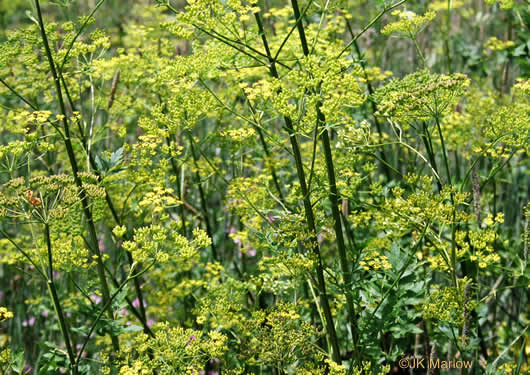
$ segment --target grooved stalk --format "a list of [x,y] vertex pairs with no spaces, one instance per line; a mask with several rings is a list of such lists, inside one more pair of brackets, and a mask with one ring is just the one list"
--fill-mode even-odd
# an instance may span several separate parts
[[[374,91],[372,84],[369,79],[368,75],[366,71],[366,66],[365,62],[362,58],[362,54],[358,44],[356,40],[354,39],[353,45],[360,62],[360,63],[366,83],[369,95],[369,99],[372,111],[373,120],[379,135],[380,139],[383,140],[383,135],[380,123],[376,115],[377,111],[377,106],[375,102],[372,98]],[[383,161],[383,170],[389,182],[391,178],[390,173],[391,169],[388,167],[389,162],[383,147],[380,151],[381,158]],[[352,38],[355,38],[354,34],[349,22],[347,20],[347,26]]]
[[[354,305],[352,295],[348,290],[352,285],[352,275],[348,263],[340,213],[339,211],[338,192],[336,185],[336,179],[328,129],[323,129],[321,139],[324,151],[326,166],[330,188],[329,201],[330,199],[333,218],[340,263],[344,281],[345,287],[344,291],[347,304],[347,312],[354,345],[354,352],[356,352],[357,346],[357,330],[355,322],[355,318]],[[299,22],[297,26],[303,51],[305,56],[309,56],[309,50],[305,33],[303,22]],[[319,101],[316,106],[318,126],[325,126],[325,117],[321,110],[322,103]],[[296,20],[300,17],[300,13],[297,0],[291,0]]]
[[[289,117],[284,116],[284,121],[289,137],[292,149],[301,190],[303,197],[303,202],[306,220],[310,235],[310,239],[312,246],[312,251],[317,259],[316,271],[321,304],[325,319],[326,329],[332,349],[332,357],[335,362],[340,363],[340,351],[339,347],[328,298],[326,291],[326,287],[323,270],[323,265],[317,238],[314,215],[306,180],[300,151],[292,121]],[[264,31],[259,13],[255,13],[255,17],[267,56],[270,64],[269,69],[271,76],[278,78],[275,61],[272,56],[270,50]]]
[[[173,157],[171,157],[170,160],[173,171],[175,176],[177,189],[177,195],[179,199],[179,200],[183,201],[183,196],[179,180],[180,172],[179,168],[177,166]],[[182,224],[182,228],[181,228],[183,236],[187,238],[187,233],[185,220],[185,216],[183,204],[179,205],[179,213],[181,220]],[[171,141],[169,137],[166,137],[166,143],[170,148],[171,146]]]
[[73,375],[77,375],[77,366],[75,356],[73,351],[68,329],[57,293],[53,277],[53,262],[52,249],[50,235],[49,224],[45,223],[45,234],[47,246],[49,275],[47,281],[47,286],[50,293],[59,323],[60,329],[64,339],[67,352],[70,363],[70,368]]
[[[147,321],[142,291],[141,290],[140,281],[139,277],[132,279],[139,302],[140,314],[139,319],[143,326],[145,333],[149,333],[149,329],[147,326]],[[87,146],[86,138],[82,128],[77,120],[79,130],[81,137],[81,143],[88,156],[89,164],[100,181],[102,177],[90,149]],[[118,227],[122,225],[120,218],[117,213],[112,200],[107,189],[105,187],[105,199],[112,215]],[[61,71],[59,69],[58,73],[64,87],[67,99],[72,110],[75,108],[72,100],[69,94],[67,86]],[[130,267],[134,262],[132,255],[129,251],[125,250]],[[116,76],[112,86],[115,91],[116,80]],[[110,99],[108,109],[111,105]],[[119,69],[118,71],[118,77],[119,75]]]
[[[334,228],[336,236],[340,263],[344,281],[344,292],[346,297],[348,318],[353,339],[354,351],[355,353],[357,350],[358,338],[357,327],[355,323],[355,317],[354,302],[349,289],[353,287],[352,278],[352,274],[348,262],[339,208],[338,195],[338,191],[336,185],[336,180],[331,148],[330,143],[328,130],[326,129],[322,132],[321,139],[324,150],[326,166],[330,188],[329,199],[331,203],[332,213],[334,221]],[[325,118],[318,107],[317,109],[318,120],[321,124],[325,124]]]
[[[198,188],[201,208],[205,223],[207,235],[211,238],[211,242],[212,254],[214,260],[218,261],[218,256],[216,247],[214,243],[213,232],[209,220],[207,205],[206,199],[200,178],[199,172],[197,170],[196,175]],[[191,139],[192,135],[188,134],[190,141],[190,145],[195,165],[198,169],[197,160],[197,156],[195,152],[194,142]]]
[[[450,195],[451,202],[453,206],[452,220],[451,231],[451,265],[453,269],[452,274],[454,286],[457,287],[458,285],[456,274],[456,209],[453,190],[452,192],[451,190]],[[443,159],[444,161],[447,177],[447,182],[449,186],[452,186],[452,179],[448,161],[447,151],[443,135],[441,128],[438,113],[435,117],[435,120],[438,132],[441,142]]]
[[[56,89],[61,113],[63,117],[62,121],[64,129],[64,139],[65,145],[72,170],[75,183],[80,191],[80,196],[84,214],[87,220],[90,240],[90,249],[96,257],[97,271],[102,289],[103,300],[105,304],[110,300],[110,294],[102,260],[98,252],[98,241],[92,214],[89,207],[89,200],[83,187],[82,182],[78,174],[78,167],[70,137],[69,127],[59,78],[51,52],[42,17],[39,0],[35,0],[39,26],[46,54]],[[111,335],[112,344],[115,351],[119,351],[119,343],[117,337]],[[107,309],[107,316],[112,320],[114,319],[110,303]]]
[[[270,166],[270,170],[273,181],[279,195],[279,198],[282,203],[285,204],[285,201],[274,166]],[[261,145],[267,158],[270,158],[270,153],[263,133],[259,127],[253,124],[253,128],[255,129],[258,134]],[[249,107],[254,116],[256,113],[252,104],[248,100]]]

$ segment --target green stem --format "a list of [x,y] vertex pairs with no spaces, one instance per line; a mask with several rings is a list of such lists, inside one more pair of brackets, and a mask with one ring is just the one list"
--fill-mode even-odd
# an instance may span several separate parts
[[14,241],[8,233],[1,229],[0,228],[0,233],[26,258],[39,274],[44,280],[48,280],[45,274],[41,269],[32,259],[27,252],[26,252],[15,242]]
[[[276,171],[273,165],[269,165],[269,169],[272,177],[273,178],[273,182],[279,195],[280,200],[285,206],[285,200],[281,188],[278,177],[277,176]],[[267,143],[263,134],[261,128],[252,123],[253,128],[255,129],[258,134],[260,142],[262,146],[264,153],[267,158],[270,158],[270,154]],[[247,96],[247,102],[252,113],[255,119],[257,118],[255,110]],[[246,93],[245,96],[246,98]]]
[[[354,301],[352,295],[349,291],[353,287],[352,282],[352,275],[347,256],[346,247],[343,234],[341,217],[339,209],[339,196],[336,184],[336,176],[330,142],[329,130],[325,128],[325,117],[321,110],[321,104],[320,100],[316,107],[318,124],[316,125],[324,128],[322,132],[321,139],[324,151],[326,166],[330,188],[329,201],[330,199],[332,213],[334,221],[334,229],[336,237],[340,263],[344,281],[344,292],[347,304],[347,310],[354,347],[354,353],[357,352],[358,337],[357,326],[355,319]],[[309,56],[309,50],[305,33],[304,25],[300,21],[298,28],[301,44],[305,56]],[[297,0],[292,0],[293,11],[297,20],[300,16]]]
[[386,7],[377,15],[350,41],[336,57],[336,59],[340,58],[351,46],[354,43],[369,29],[387,12],[396,8],[405,3],[408,0],[402,0],[393,5],[390,5]]
[[302,12],[299,18],[296,19],[296,23],[292,27],[280,45],[274,57],[274,60],[277,61],[280,53],[290,37],[294,31],[298,26],[299,23],[301,23],[302,19],[310,7],[312,3],[313,2],[309,1],[306,7]]
[[[181,186],[179,181],[180,175],[180,170],[177,165],[174,158],[170,156],[170,161],[176,181],[177,191],[177,195],[179,199],[183,202],[183,196]],[[187,234],[185,218],[184,208],[183,204],[179,204],[179,213],[182,224],[181,230],[184,237],[187,237]],[[166,143],[170,148],[171,142],[169,136],[166,139]]]
[[411,36],[411,38],[418,53],[422,62],[424,70],[427,67],[426,61],[417,42],[416,37],[417,36]]
[[446,171],[449,186],[450,184],[451,186],[452,182],[451,174],[448,161],[447,150],[445,144],[444,138],[442,133],[440,124],[438,116],[435,116],[435,120],[437,127],[438,132],[441,142],[441,143],[443,154],[444,163]]
[[[144,332],[145,333],[154,338],[154,335],[143,316],[142,317],[142,312],[138,311],[136,307],[133,305],[132,301],[129,297],[125,297],[125,301],[127,302],[128,307],[133,314],[137,317],[138,321],[142,324]],[[107,273],[110,280],[116,288],[119,288],[120,284],[116,277],[115,277],[114,273],[107,268],[105,268],[106,273]],[[144,273],[145,269],[140,272],[140,274]],[[133,281],[137,279],[140,275],[139,276],[134,278]]]
[[[98,242],[95,227],[89,205],[89,199],[85,191],[81,180],[78,174],[79,169],[71,141],[68,121],[59,78],[48,41],[43,21],[39,0],[35,0],[39,26],[46,54],[56,89],[64,129],[64,140],[74,179],[79,191],[84,214],[87,220],[90,239],[91,243],[89,247],[92,252],[96,257],[97,271],[100,280],[104,303],[110,299],[110,294],[102,260],[98,250]],[[111,335],[112,344],[115,351],[119,351],[119,343],[117,337]],[[112,311],[109,304],[107,311],[108,318],[114,320]]]
[[210,224],[205,194],[202,185],[200,175],[198,171],[198,162],[197,164],[198,157],[196,154],[193,141],[191,139],[192,135],[188,133],[188,137],[190,138],[190,145],[194,162],[197,169],[196,176],[199,193],[200,203],[202,212],[206,227],[207,234],[211,239],[212,256],[215,261],[219,260],[216,247],[214,241],[213,232]]
[[452,69],[451,70],[452,63],[451,54],[449,41],[451,28],[452,8],[452,0],[447,0],[447,10],[446,27],[444,40],[444,44],[447,66],[447,70],[449,74],[451,73]]
[[67,51],[63,59],[59,68],[59,71],[62,73],[64,66],[66,63],[74,44],[79,36],[80,36],[94,14],[103,3],[106,0],[100,0],[88,16],[86,16],[85,21],[76,34],[69,44]]
[[[94,171],[99,181],[101,181],[102,177],[91,151],[87,145],[87,141],[80,123],[79,120],[76,120],[80,134],[82,147],[87,154],[90,166]],[[134,278],[133,283],[134,283],[135,291],[139,301],[139,305],[141,316],[141,321],[144,327],[144,332],[147,328],[146,322],[147,322],[142,290],[141,292],[140,279],[138,278]],[[122,223],[118,215],[111,197],[106,187],[105,190],[105,199],[109,209],[117,225],[121,227]],[[72,111],[75,111],[75,106],[71,97],[69,94],[68,88],[64,79],[62,72],[58,70],[58,74],[64,87],[67,99]],[[131,253],[129,251],[125,251],[130,266],[132,266],[134,260]],[[118,247],[117,241],[116,246]]]
[[[258,62],[261,66],[266,66],[267,64],[255,56],[248,52],[243,49],[243,47],[251,49],[251,50],[256,52],[260,56],[266,57],[265,55],[242,42],[235,40],[230,39],[213,31],[207,30],[196,24],[192,25],[200,31],[215,39],[240,52]],[[169,3],[163,3],[167,8],[177,16],[180,12]],[[238,47],[240,44],[242,47]]]
[[31,108],[34,110],[38,110],[37,106],[33,104],[28,100],[25,98],[20,94],[5,81],[1,78],[0,77],[0,82],[16,96],[29,106]]
[[[354,40],[353,43],[356,53],[360,62],[361,68],[366,81],[366,85],[368,90],[369,95],[369,99],[371,106],[372,112],[372,116],[381,141],[383,140],[383,133],[379,122],[376,115],[377,111],[377,105],[373,99],[374,90],[372,84],[369,79],[368,75],[366,71],[366,65],[362,57],[363,57],[358,44],[356,40]],[[381,145],[380,156],[382,160],[383,170],[389,182],[391,178],[388,160],[383,147]],[[353,31],[350,24],[347,19],[347,26],[351,36],[354,37]]]
[[[334,221],[334,228],[336,237],[340,263],[344,281],[344,292],[347,304],[347,310],[351,332],[353,338],[354,352],[357,352],[358,338],[357,326],[355,320],[355,314],[353,297],[350,291],[353,287],[351,270],[347,256],[346,248],[343,235],[341,217],[339,209],[338,192],[336,184],[336,180],[333,160],[329,137],[329,131],[325,128],[321,135],[321,139],[324,150],[326,166],[330,188],[329,199],[331,203],[332,214]],[[325,123],[325,118],[318,107],[317,112],[318,120],[322,127]]]
[[[132,279],[134,280],[151,268],[154,263],[144,269],[138,273],[134,275],[130,275],[118,286],[116,290],[111,297],[103,307],[100,311],[92,325],[79,352],[76,359],[76,365],[78,364],[87,345],[90,339],[92,334],[103,314],[107,309],[110,305],[110,304],[118,295],[128,282]],[[132,266],[131,273],[134,267]]]
[[[274,222],[269,222],[266,216],[250,201],[246,195],[239,192],[235,193],[242,199],[253,209],[256,214],[262,218],[265,223],[272,227],[276,227],[278,225]],[[229,187],[230,183],[202,150],[200,146],[197,149],[201,155],[208,164],[217,175],[222,179],[224,183]],[[189,137],[191,143],[194,144],[193,137]],[[197,146],[199,145],[194,145]]]
[[[301,190],[303,197],[303,202],[306,221],[309,232],[312,251],[315,256],[317,261],[316,270],[320,299],[325,319],[326,329],[332,349],[332,357],[335,362],[340,363],[340,352],[335,328],[328,297],[326,291],[326,287],[323,269],[323,264],[317,239],[314,215],[309,192],[307,187],[301,154],[296,135],[291,118],[284,116],[284,121],[289,137],[292,149]],[[270,50],[264,31],[259,12],[255,13],[255,17],[266,53],[269,60],[269,70],[272,77],[278,78],[275,61],[272,57]],[[296,4],[297,9],[296,18],[299,18],[300,13]]]
[[73,351],[68,329],[60,301],[58,297],[53,274],[53,259],[49,225],[47,222],[45,225],[45,234],[47,246],[48,264],[48,271],[47,286],[51,296],[56,314],[58,319],[61,332],[63,336],[70,364],[70,370],[73,375],[77,375],[77,365],[74,352]]
[[[454,198],[454,194],[451,189],[450,196],[451,201],[453,208],[452,218],[451,233],[451,261],[453,281],[455,287],[457,287],[458,282],[456,276],[456,208]],[[449,186],[452,186],[452,181],[451,174],[448,161],[447,152],[444,139],[442,132],[438,115],[436,115],[435,120],[442,147],[442,153],[446,171],[448,183]]]
[[[432,166],[436,171],[439,175],[439,173],[433,149],[431,136],[426,123],[425,121],[422,122],[423,128],[423,132],[425,133],[422,133],[421,137],[423,141],[429,158],[429,160]],[[436,181],[437,183],[438,191],[441,192],[442,188],[442,186],[441,181],[437,179]]]

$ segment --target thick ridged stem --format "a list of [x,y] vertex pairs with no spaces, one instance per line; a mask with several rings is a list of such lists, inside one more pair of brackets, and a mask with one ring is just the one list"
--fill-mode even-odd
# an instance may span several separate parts
[[[279,195],[280,200],[284,205],[285,201],[277,175],[274,166],[269,166],[274,185]],[[261,144],[266,157],[270,159],[270,152],[263,133],[259,127],[253,124],[253,128],[255,129],[258,134],[259,138]],[[256,115],[254,108],[248,100],[249,107],[252,113]]]
[[[428,155],[429,161],[431,164],[432,168],[439,174],[438,166],[437,165],[433,150],[432,141],[427,125],[425,121],[423,121],[422,124],[423,128],[423,132],[421,136],[422,139],[426,149]],[[437,179],[436,181],[439,193],[440,191],[441,193],[442,187],[441,181]]]
[[[275,169],[273,166],[269,166],[269,167],[273,181],[274,184],[278,193],[280,201],[284,204],[285,204],[285,200],[279,182]],[[257,132],[263,149],[266,157],[270,159],[270,153],[266,142],[262,132],[258,127],[254,127]]]
[[[134,312],[138,317],[144,328],[144,333],[149,333],[149,329],[147,326],[147,321],[143,296],[140,283],[141,282],[139,277],[133,279],[134,288],[139,302],[140,313]],[[88,156],[90,166],[94,171],[94,172],[100,181],[102,177],[91,151],[87,146],[87,142],[83,130],[78,121],[78,127],[81,137],[81,143]],[[118,226],[122,226],[122,222],[116,210],[113,202],[107,189],[105,187],[105,200],[113,218]],[[59,75],[64,87],[67,99],[72,110],[75,110],[74,104],[68,91],[67,85],[61,72],[59,71]],[[134,262],[133,256],[130,252],[125,250],[129,265],[132,266]],[[113,82],[113,89],[110,91],[114,91],[116,86],[116,79]],[[111,92],[111,98],[113,95]],[[111,105],[109,104],[109,109]]]
[[[174,158],[171,156],[170,161],[176,181],[177,193],[179,200],[183,201],[183,193],[181,190],[181,186],[179,182],[180,170],[177,165]],[[182,235],[187,236],[187,232],[186,228],[184,208],[183,204],[179,204],[179,214],[182,224]],[[171,140],[168,136],[166,139],[166,144],[171,148]]]
[[[362,58],[362,54],[359,46],[356,40],[353,43],[356,53],[359,59],[362,70],[366,81],[366,85],[368,90],[373,119],[379,136],[382,141],[383,139],[383,134],[382,130],[381,125],[376,115],[377,111],[377,106],[375,102],[372,98],[374,91],[372,84],[369,79],[368,75],[366,71],[366,63]],[[380,151],[380,156],[382,160],[382,166],[386,177],[390,181],[391,177],[388,159],[386,155],[385,151],[382,147]],[[348,21],[347,25],[352,38],[354,38],[354,33]]]
[[[96,257],[96,266],[99,279],[101,284],[104,304],[110,300],[110,294],[102,260],[100,254],[98,254],[98,242],[95,227],[89,205],[89,199],[85,191],[81,180],[78,174],[79,169],[71,141],[68,121],[59,78],[52,55],[45,29],[40,8],[39,0],[35,0],[39,26],[45,50],[57,93],[64,130],[64,139],[65,145],[72,170],[75,183],[78,187],[84,214],[87,220],[90,243],[90,249]],[[117,337],[111,335],[112,344],[115,351],[119,351],[119,343]],[[110,304],[108,304],[107,314],[110,320],[114,319]]]
[[[211,238],[211,242],[212,254],[214,260],[217,261],[219,260],[216,247],[214,242],[213,233],[210,223],[209,218],[207,205],[206,198],[202,185],[200,178],[199,172],[197,170],[196,176],[199,194],[200,202],[202,213],[205,223],[207,235]],[[198,157],[196,154],[194,144],[191,139],[192,135],[188,134],[190,141],[190,145],[194,162],[196,167],[199,168],[197,163]]]
[[[140,315],[140,320],[144,328],[144,332],[148,333],[149,329],[147,326],[147,321],[144,302],[140,284],[141,282],[139,277],[133,279],[134,288],[139,301]],[[84,149],[88,156],[90,166],[94,171],[94,172],[100,181],[102,177],[91,151],[87,146],[87,141],[82,128],[78,121],[78,127],[81,137],[81,142]],[[105,189],[105,198],[109,209],[118,227],[122,225],[121,219],[118,215],[112,200],[106,188]],[[73,111],[75,109],[73,101],[69,94],[67,86],[61,71],[59,69],[58,73],[63,84],[68,101],[71,108]],[[117,82],[116,77],[113,81],[111,92],[111,98],[109,101],[108,110],[111,107]],[[129,265],[132,266],[134,262],[133,256],[129,251],[125,251],[126,253]]]
[[[453,206],[452,220],[451,231],[451,261],[453,281],[455,287],[459,286],[458,285],[456,274],[456,209],[453,190],[452,192],[451,190],[450,195],[451,202]],[[449,186],[452,186],[452,181],[451,174],[448,161],[447,150],[444,139],[438,115],[436,115],[435,120],[442,147],[442,153],[446,171],[447,177],[447,182]]]
[[447,10],[446,23],[444,33],[444,47],[446,59],[447,72],[449,75],[452,71],[452,62],[450,44],[449,40],[452,26],[451,22],[452,14],[452,0],[447,0]]
[[[284,116],[284,121],[289,137],[292,149],[301,190],[303,196],[303,200],[306,222],[310,235],[311,249],[317,260],[316,270],[320,300],[325,319],[326,330],[332,350],[332,357],[335,362],[340,363],[340,351],[328,297],[326,291],[326,287],[323,269],[323,264],[317,239],[315,222],[313,210],[307,185],[302,160],[301,154],[292,121],[289,117]],[[269,62],[269,70],[272,77],[278,78],[275,61],[272,56],[270,50],[264,31],[259,13],[255,13],[256,20],[263,43]]]
[[[340,263],[344,281],[344,289],[347,305],[347,311],[354,347],[354,352],[357,352],[357,341],[358,341],[353,298],[351,293],[349,293],[349,288],[352,288],[352,275],[347,257],[346,249],[342,227],[342,223],[339,208],[339,197],[336,182],[335,170],[330,142],[329,130],[324,128],[321,135],[321,141],[323,146],[330,192],[329,196],[334,224],[334,229],[336,237]],[[304,55],[309,56],[309,49],[305,33],[303,22],[299,22],[297,26]],[[316,106],[318,127],[325,127],[326,120],[324,115],[321,111],[321,107],[322,103],[319,101]],[[300,19],[300,12],[297,0],[291,0],[295,19]]]
[[[321,139],[324,151],[330,191],[329,198],[331,204],[332,214],[334,221],[334,229],[337,241],[337,246],[339,254],[339,258],[344,281],[344,289],[347,305],[347,311],[354,347],[354,353],[357,352],[358,337],[357,326],[355,320],[355,314],[353,297],[350,290],[353,286],[351,269],[348,262],[346,249],[342,227],[340,211],[339,210],[339,199],[336,181],[335,172],[328,130],[327,129],[322,132]],[[325,123],[325,117],[318,107],[317,111],[318,121],[322,127]]]
[[319,285],[319,290],[322,307],[326,321],[326,326],[333,351],[333,358],[336,362],[340,362],[340,353],[335,329],[332,316],[328,298],[326,291],[326,286],[323,271],[323,264],[317,239],[314,215],[309,192],[306,184],[304,171],[300,152],[294,129],[290,119],[285,118],[286,127],[289,134],[294,156],[298,176],[302,194],[306,220],[311,237],[312,249],[317,258],[317,278]]
[[76,358],[72,348],[69,332],[64,315],[54,282],[53,267],[53,259],[49,225],[47,222],[45,225],[45,234],[47,247],[48,265],[48,271],[47,286],[50,293],[56,314],[58,319],[61,332],[62,333],[70,363],[70,367],[72,375],[76,375],[77,373]]

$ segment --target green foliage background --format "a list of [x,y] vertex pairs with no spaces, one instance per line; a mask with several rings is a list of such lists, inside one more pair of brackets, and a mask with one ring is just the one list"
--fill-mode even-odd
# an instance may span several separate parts
[[[471,361],[471,369],[448,369],[453,374],[523,374],[529,372],[529,245],[530,16],[528,0],[368,1],[326,0],[50,1],[0,1],[0,373],[5,374],[371,374],[412,373],[402,365],[405,358]],[[435,374],[443,369],[413,370]]]

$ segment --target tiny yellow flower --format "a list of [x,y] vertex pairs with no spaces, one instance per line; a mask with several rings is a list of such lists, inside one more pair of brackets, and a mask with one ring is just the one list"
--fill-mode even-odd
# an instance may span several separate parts
[[8,311],[6,307],[0,307],[0,322],[2,322],[9,319],[13,318],[13,316],[14,316],[12,312]]

